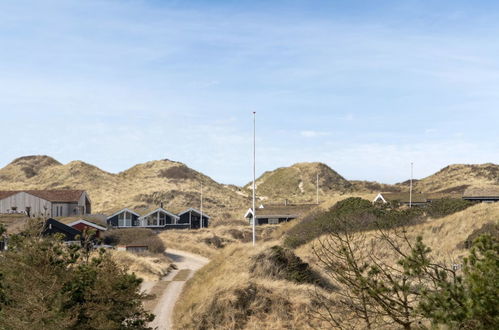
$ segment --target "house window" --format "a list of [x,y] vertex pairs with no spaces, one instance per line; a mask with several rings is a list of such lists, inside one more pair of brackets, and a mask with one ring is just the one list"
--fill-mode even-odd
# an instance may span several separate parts
[[159,224],[160,226],[164,226],[166,223],[166,219],[167,215],[164,213],[159,213]]
[[155,213],[150,215],[146,217],[147,226],[157,226],[158,220],[158,214],[157,212]]
[[132,215],[126,211],[121,213],[118,216],[118,226],[121,227],[131,227],[132,223]]
[[277,218],[270,218],[268,221],[269,224],[279,224],[279,219]]

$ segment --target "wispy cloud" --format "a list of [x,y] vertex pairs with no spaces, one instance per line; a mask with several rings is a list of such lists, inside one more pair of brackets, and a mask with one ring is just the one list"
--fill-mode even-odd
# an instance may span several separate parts
[[0,160],[4,164],[19,155],[30,153],[50,153],[64,161],[81,158],[115,173],[135,163],[157,158],[179,159],[223,182],[246,183],[251,174],[251,111],[258,111],[258,166],[261,171],[299,161],[321,159],[351,178],[367,178],[391,181],[403,176],[395,173],[410,159],[421,159],[425,173],[447,163],[456,162],[499,161],[497,146],[476,141],[496,141],[499,103],[499,45],[495,39],[499,26],[498,10],[494,4],[469,6],[451,1],[435,3],[383,1],[375,6],[359,1],[350,1],[344,6],[336,2],[305,1],[288,8],[287,3],[262,1],[218,2],[135,1],[55,0],[50,4],[33,0],[0,2],[0,113],[0,136],[6,141],[16,136],[16,143],[5,145]]
[[329,132],[325,132],[310,130],[304,130],[306,131],[301,131],[300,134],[302,137],[311,138],[315,138],[320,137],[329,136],[332,134]]

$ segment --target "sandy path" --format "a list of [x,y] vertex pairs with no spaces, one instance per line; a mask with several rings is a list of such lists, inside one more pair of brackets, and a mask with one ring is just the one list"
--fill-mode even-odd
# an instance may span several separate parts
[[172,317],[175,304],[178,299],[187,280],[193,276],[195,272],[209,262],[209,259],[190,253],[178,250],[168,249],[166,251],[167,256],[177,265],[178,270],[173,271],[161,281],[166,281],[170,282],[166,288],[153,311],[156,316],[155,320],[149,325],[160,330],[169,330],[172,326]]

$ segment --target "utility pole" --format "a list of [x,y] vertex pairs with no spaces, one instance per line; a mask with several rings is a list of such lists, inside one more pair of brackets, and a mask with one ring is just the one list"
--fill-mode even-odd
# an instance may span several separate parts
[[257,222],[256,215],[256,112],[253,112],[253,167],[253,198],[252,202],[253,214],[252,232],[253,246],[255,246],[256,242],[256,220]]
[[200,228],[203,228],[203,184],[201,181],[200,201]]
[[412,208],[412,198],[413,182],[413,162],[411,162],[411,171],[410,186],[409,207]]
[[319,173],[317,173],[316,188],[316,202],[318,206],[319,204]]

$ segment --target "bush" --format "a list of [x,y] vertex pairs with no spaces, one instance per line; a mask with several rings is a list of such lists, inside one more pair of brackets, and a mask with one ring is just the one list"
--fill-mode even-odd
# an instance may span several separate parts
[[337,203],[329,210],[325,212],[313,214],[305,218],[288,232],[284,242],[287,247],[295,248],[331,231],[342,230],[346,223],[349,231],[362,231],[371,230],[379,228],[386,229],[415,224],[422,222],[424,219],[424,208],[395,209],[382,206],[373,205],[370,201],[359,198],[348,198]]
[[279,246],[274,246],[253,257],[253,264],[250,268],[250,272],[254,275],[262,277],[268,277],[280,280],[286,280],[301,284],[305,283],[318,285],[322,287],[328,287],[327,282],[324,280],[310,268],[309,264],[304,262],[290,250]]
[[444,217],[449,215],[466,209],[474,204],[473,202],[461,199],[456,199],[446,198],[444,199],[436,200],[429,204],[429,205],[426,209],[429,216],[433,218],[437,218]]
[[119,267],[103,249],[98,253],[92,253],[75,245],[66,245],[55,237],[43,238],[27,234],[11,238],[11,249],[3,253],[0,259],[0,329],[150,329],[147,325],[155,317],[143,310],[142,301],[146,298],[140,291],[141,280],[134,275],[127,274],[126,269]]
[[146,228],[131,228],[129,229],[115,229],[107,231],[103,236],[103,240],[104,244],[113,245],[147,245],[150,252],[155,253],[164,253],[166,248],[163,242],[154,231]]

